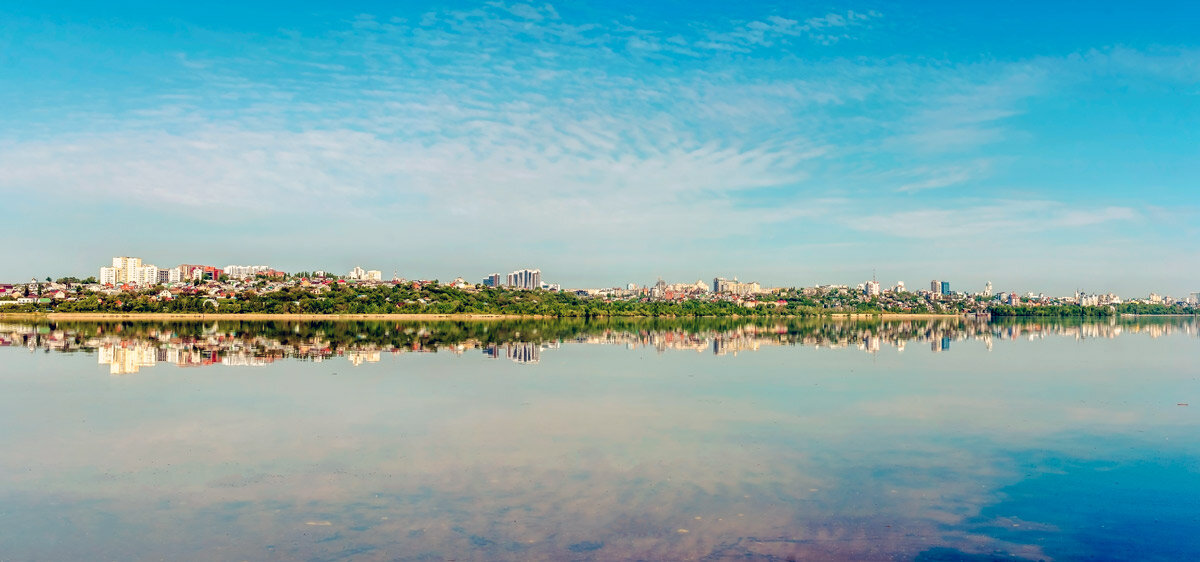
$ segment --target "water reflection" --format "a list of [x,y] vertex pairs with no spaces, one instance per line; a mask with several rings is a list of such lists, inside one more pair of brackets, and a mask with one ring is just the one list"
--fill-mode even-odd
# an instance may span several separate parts
[[[839,321],[753,323],[729,321],[409,323],[46,323],[3,326],[0,370],[0,559],[468,560],[882,560],[1197,559],[1200,539],[1188,530],[1200,527],[1200,411],[1195,375],[1198,343],[1195,318],[1105,322]],[[96,376],[96,357],[113,373],[171,365],[212,365],[203,376]]]
[[383,354],[444,351],[461,354],[478,350],[491,359],[505,358],[520,364],[539,364],[543,352],[568,344],[618,345],[630,349],[651,348],[660,353],[676,350],[734,356],[772,346],[810,346],[818,348],[853,348],[873,354],[889,347],[903,352],[910,343],[927,344],[933,353],[949,351],[955,341],[978,340],[990,350],[996,341],[1023,339],[1034,340],[1055,336],[1079,339],[1119,337],[1123,334],[1145,334],[1155,338],[1178,331],[1194,336],[1198,334],[1197,320],[1193,318],[1111,319],[1103,321],[993,321],[965,318],[876,321],[817,320],[785,322],[752,322],[712,319],[704,320],[590,321],[586,320],[466,322],[265,322],[159,323],[153,322],[0,324],[0,345],[64,352],[94,352],[113,375],[137,373],[140,369],[166,363],[183,368],[213,365],[260,367],[284,358],[318,361],[342,357],[354,366],[379,362]]

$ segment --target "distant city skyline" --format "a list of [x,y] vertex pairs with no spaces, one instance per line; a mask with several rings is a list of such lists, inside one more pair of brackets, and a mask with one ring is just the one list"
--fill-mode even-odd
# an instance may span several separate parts
[[300,1],[285,7],[124,2],[51,6],[14,3],[0,7],[0,108],[0,219],[8,235],[0,248],[0,283],[95,273],[115,255],[139,256],[152,264],[263,264],[282,270],[381,271],[384,278],[468,279],[534,266],[565,288],[734,278],[767,286],[904,282],[914,290],[943,279],[955,290],[981,291],[989,280],[996,291],[1186,295],[1200,290],[1200,43],[1200,4],[883,2],[567,3],[369,2],[346,6]]
[[[913,288],[907,288],[911,283],[902,279],[891,282],[882,282],[874,278],[859,280],[822,280],[811,282],[762,283],[733,276],[697,277],[693,285],[690,278],[666,279],[657,275],[657,281],[635,280],[569,285],[545,282],[540,269],[522,268],[504,275],[493,273],[475,277],[462,273],[446,276],[402,275],[398,268],[392,275],[407,280],[438,280],[446,284],[457,279],[469,285],[499,286],[525,289],[546,288],[561,290],[608,288],[645,288],[652,291],[670,285],[700,286],[715,293],[753,294],[774,288],[791,288],[829,286],[843,286],[860,289],[871,295],[878,295],[884,291],[924,291],[921,281]],[[384,275],[383,270],[367,270],[356,264],[346,272],[312,266],[278,269],[269,265],[234,265],[188,264],[156,266],[138,256],[115,256],[99,267],[99,273],[75,272],[48,276],[53,278],[74,277],[81,279],[93,277],[101,284],[118,285],[127,283],[142,286],[213,279],[222,274],[235,278],[249,278],[259,274],[274,277],[304,273],[355,280],[386,281],[393,279]],[[1058,292],[1036,287],[1011,287],[995,289],[990,279],[977,287],[960,285],[934,278],[928,282],[929,292],[944,295],[959,293],[989,296],[998,293],[1028,294],[1054,296],[1113,294],[1135,298],[1151,295],[1171,296],[1182,300],[1198,295],[1200,291],[1172,292],[1153,289],[1144,293],[1122,293],[1111,289],[1079,287],[1070,291]],[[21,283],[29,280],[40,281],[48,277],[35,275],[27,279],[0,279],[0,283]]]

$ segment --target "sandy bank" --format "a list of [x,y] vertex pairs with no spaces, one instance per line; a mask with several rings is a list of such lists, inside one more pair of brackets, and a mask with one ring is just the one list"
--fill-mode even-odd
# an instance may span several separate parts
[[[0,320],[104,321],[206,321],[223,320],[260,321],[361,321],[365,320],[426,321],[434,320],[465,321],[516,319],[553,319],[554,317],[534,315],[478,314],[284,314],[262,313],[215,313],[211,314],[189,313],[0,313]],[[899,313],[869,314],[835,313],[824,316],[771,316],[737,315],[725,317],[704,317],[709,318],[754,319],[802,318],[815,319],[824,318],[861,320],[884,319],[948,319],[961,317],[953,314],[916,314]],[[665,318],[686,319],[694,317],[643,317],[606,316],[598,318],[628,320]]]
[[871,314],[847,313],[831,313],[828,317],[835,318],[854,319],[858,320],[865,319],[945,319],[964,318],[964,315],[946,313],[942,314],[936,313],[893,313]]
[[221,320],[235,320],[254,321],[258,320],[289,321],[350,321],[373,320],[493,320],[519,318],[543,318],[536,316],[486,314],[323,314],[219,313],[210,314],[190,313],[49,313],[41,314],[19,313],[0,313],[0,319],[19,320],[93,321],[128,320],[159,321],[192,320],[200,321]]

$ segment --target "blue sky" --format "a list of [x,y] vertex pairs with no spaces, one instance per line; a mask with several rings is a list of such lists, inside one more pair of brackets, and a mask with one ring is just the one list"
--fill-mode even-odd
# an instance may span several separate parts
[[862,282],[876,270],[881,281],[919,287],[936,277],[975,291],[990,279],[998,290],[1183,294],[1200,290],[1200,82],[1199,7],[1190,3],[861,3],[668,2],[652,3],[321,3],[190,5],[115,2],[0,6],[0,217],[9,235],[0,249],[0,279],[92,272],[113,255],[136,255],[158,265],[264,263],[287,270],[373,268],[411,278],[471,278],[533,265],[568,287],[733,276],[774,286]]

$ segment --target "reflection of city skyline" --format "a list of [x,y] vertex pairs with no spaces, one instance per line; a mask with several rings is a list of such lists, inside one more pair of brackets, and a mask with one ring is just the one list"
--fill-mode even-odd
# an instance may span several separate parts
[[184,368],[217,365],[244,367],[263,366],[284,358],[317,362],[343,357],[354,366],[379,362],[384,354],[449,351],[458,354],[478,349],[486,358],[504,358],[520,364],[538,364],[544,351],[566,344],[612,345],[659,352],[682,351],[728,356],[774,346],[800,346],[835,349],[855,349],[874,354],[888,347],[904,352],[908,343],[925,343],[933,353],[951,352],[956,341],[979,340],[990,350],[997,341],[1067,337],[1079,340],[1137,334],[1156,338],[1177,332],[1200,337],[1195,317],[1147,321],[1112,319],[1098,322],[1058,321],[993,322],[958,318],[861,322],[836,320],[765,323],[707,322],[646,322],[644,327],[637,322],[608,323],[575,321],[555,321],[500,323],[322,323],[310,324],[218,322],[207,324],[97,324],[79,323],[39,324],[0,324],[0,347],[23,347],[32,350],[97,353],[99,364],[108,366],[112,375],[131,374],[163,363]]
[[491,344],[484,347],[482,352],[485,356],[493,359],[506,358],[521,364],[535,364],[540,362],[541,352],[546,349],[556,349],[560,346],[558,342],[535,343],[531,342],[509,342],[501,344]]

